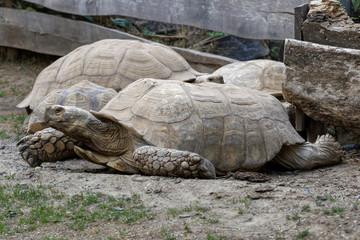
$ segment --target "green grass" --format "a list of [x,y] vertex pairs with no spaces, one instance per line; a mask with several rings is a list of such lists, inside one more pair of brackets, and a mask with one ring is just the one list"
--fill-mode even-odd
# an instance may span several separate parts
[[5,80],[0,80],[0,84],[8,84],[9,82],[7,79]]
[[23,133],[23,124],[25,120],[28,115],[26,114],[16,114],[12,113],[11,115],[6,115],[0,116],[0,123],[2,124],[6,124],[6,126],[5,127],[1,127],[0,132],[0,138],[7,138],[5,139],[11,138],[11,134],[15,134],[17,141],[19,138]]
[[346,209],[343,207],[338,206],[334,206],[331,208],[331,212],[336,213],[340,213],[344,211]]
[[326,194],[325,196],[329,201],[334,202],[337,200],[337,197],[333,196],[329,194]]
[[167,215],[169,215],[173,217],[177,217],[180,214],[187,212],[187,213],[194,212],[194,211],[198,213],[201,212],[206,212],[210,210],[210,208],[208,207],[202,206],[197,203],[193,205],[188,205],[181,208],[168,208],[167,211]]
[[189,225],[185,222],[183,223],[184,225],[184,229],[186,232],[187,233],[192,233],[192,231]]
[[296,237],[298,239],[302,239],[306,237],[306,235],[307,237],[309,233],[309,229],[304,229],[306,230],[298,231]]
[[294,214],[290,216],[291,215],[286,215],[286,219],[289,220],[298,220],[300,217],[298,213],[294,213]]
[[177,238],[171,234],[167,228],[163,227],[162,227],[161,231],[161,235],[163,236],[165,240],[174,240]]
[[243,204],[245,208],[249,208],[251,204],[251,202],[252,200],[250,196],[246,196],[242,198],[237,198],[232,200],[233,205],[234,204],[241,203]]
[[0,91],[0,98],[6,96],[8,94],[4,91]]
[[0,138],[4,139],[8,139],[12,137],[8,134],[6,130],[0,130]]
[[307,205],[309,204],[305,205],[302,207],[302,211],[305,212],[310,212],[310,210],[311,210],[309,205]]
[[212,234],[208,232],[207,234],[207,238],[205,239],[210,240],[227,240],[228,238],[224,236],[222,236],[212,235]]
[[[145,208],[138,194],[133,194],[129,197],[123,197],[115,198],[99,193],[89,192],[68,196],[63,193],[53,190],[50,186],[37,185],[39,186],[16,184],[4,184],[0,186],[0,236],[13,235],[16,233],[24,233],[35,230],[41,226],[48,224],[59,224],[78,231],[86,229],[89,224],[99,221],[115,221],[121,223],[132,223],[144,220],[153,219],[154,215],[151,211]],[[49,237],[48,239],[54,239]]]

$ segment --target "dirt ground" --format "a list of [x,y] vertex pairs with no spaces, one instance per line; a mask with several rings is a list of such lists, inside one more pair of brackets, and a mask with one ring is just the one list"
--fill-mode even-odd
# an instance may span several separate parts
[[[35,230],[10,236],[0,235],[4,239],[44,239],[44,236],[55,236],[51,239],[106,239],[106,236],[114,236],[110,239],[349,239],[360,240],[360,157],[356,154],[347,154],[342,164],[308,171],[264,171],[260,180],[256,174],[255,179],[241,180],[232,178],[209,180],[188,179],[133,175],[123,175],[85,161],[73,159],[65,162],[45,163],[40,167],[31,168],[20,158],[15,141],[21,136],[18,131],[12,131],[9,121],[0,122],[0,131],[5,132],[5,136],[0,137],[0,184],[18,183],[52,185],[55,189],[70,195],[88,191],[100,192],[108,195],[117,196],[139,194],[145,206],[155,213],[154,219],[134,224],[96,223],[96,232],[92,226],[82,231],[75,231],[56,224],[46,225]],[[49,62],[43,61],[33,61],[28,59],[14,62],[0,61],[0,116],[8,116],[12,113],[21,114],[26,112],[15,107],[28,93],[37,75]],[[206,206],[206,211],[180,212],[187,206]],[[179,209],[178,214],[169,215],[169,209]]]

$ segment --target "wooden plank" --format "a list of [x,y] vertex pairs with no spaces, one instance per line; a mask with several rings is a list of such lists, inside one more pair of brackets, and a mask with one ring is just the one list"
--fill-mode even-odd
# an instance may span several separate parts
[[[34,51],[35,52],[59,56],[63,56],[78,47],[87,44],[103,39],[108,39],[112,38],[121,39],[135,39],[146,42],[150,41],[127,33],[112,29],[107,28],[97,25],[80,21],[76,21],[42,13],[6,8],[0,8],[0,46],[10,47]],[[172,48],[186,59],[190,63],[202,64],[211,69],[216,69],[226,64],[234,62],[236,60],[212,54],[204,53],[198,51],[180,48]]]
[[116,15],[127,16],[147,20],[186,25],[222,32],[241,37],[255,39],[268,39],[281,40],[294,37],[294,8],[304,3],[308,3],[308,0],[201,0],[136,0],[134,1],[124,0],[26,0],[29,2],[36,3],[57,11],[73,14],[86,16],[93,15]]
[[308,4],[304,4],[295,8],[295,14],[294,33],[294,38],[298,40],[303,40],[302,31],[301,26],[302,28],[302,23],[306,20],[306,16],[309,10],[309,6]]

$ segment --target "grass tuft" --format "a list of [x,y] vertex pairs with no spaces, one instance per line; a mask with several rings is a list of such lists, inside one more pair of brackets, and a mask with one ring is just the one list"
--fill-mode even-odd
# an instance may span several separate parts
[[13,235],[16,233],[24,233],[35,230],[41,226],[48,224],[60,224],[68,227],[69,229],[82,230],[86,229],[89,224],[98,221],[119,221],[123,223],[130,223],[153,218],[153,213],[146,209],[138,195],[134,194],[130,197],[125,196],[118,198],[110,197],[100,193],[87,192],[71,196],[68,196],[63,193],[57,191],[48,186],[38,185],[37,186],[22,184],[9,184],[5,185],[0,185],[0,236]]

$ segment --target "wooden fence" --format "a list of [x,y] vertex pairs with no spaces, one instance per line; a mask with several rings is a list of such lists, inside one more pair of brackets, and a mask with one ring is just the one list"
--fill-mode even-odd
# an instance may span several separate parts
[[[65,13],[87,16],[112,15],[118,15],[168,23],[189,25],[215,31],[219,31],[246,38],[265,39],[279,39],[292,38],[294,34],[294,7],[309,0],[174,0],[60,0],[26,0],[29,2],[42,5],[48,8]],[[108,28],[87,22],[63,18],[53,15],[30,11],[7,8],[0,8],[0,46],[10,47],[29,50],[41,53],[62,56],[82,45],[106,38],[131,39],[147,40],[113,29]],[[189,63],[199,71],[208,72],[236,60],[228,58],[196,51],[174,47],[173,49],[183,56]]]
[[182,24],[222,32],[241,37],[255,39],[273,39],[282,40],[293,37],[294,8],[299,5],[310,2],[307,0],[130,0],[27,0],[28,2],[40,4],[51,9],[62,12],[85,16],[116,15],[127,16],[142,19],[175,24]]

